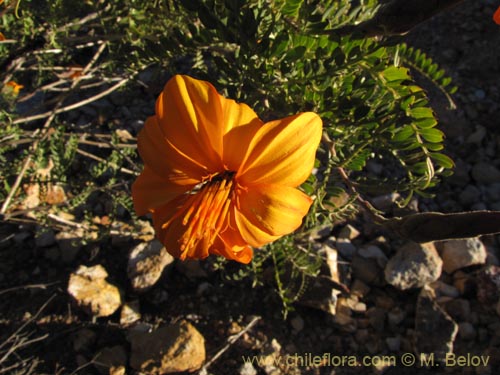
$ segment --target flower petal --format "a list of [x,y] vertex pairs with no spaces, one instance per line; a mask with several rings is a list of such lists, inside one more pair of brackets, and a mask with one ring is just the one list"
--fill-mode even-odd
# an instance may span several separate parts
[[500,25],[500,5],[497,10],[494,13],[493,18],[494,22],[498,25]]
[[153,213],[153,223],[156,235],[160,242],[162,242],[168,252],[176,258],[183,260],[188,259],[205,259],[209,254],[209,247],[207,241],[199,241],[195,247],[190,252],[182,251],[180,247],[180,241],[186,230],[186,226],[182,224],[183,214],[184,212],[183,207],[189,199],[189,195],[184,195],[173,200],[157,209]]
[[145,165],[144,169],[132,185],[132,196],[135,210],[138,215],[143,215],[150,211],[154,211],[154,209],[167,203],[176,197],[193,188],[197,184],[197,180],[189,179],[182,180],[183,184],[177,184],[173,183],[167,178],[157,174],[147,165]]
[[302,223],[302,219],[307,213],[313,200],[298,189],[286,186],[262,184],[247,187],[246,191],[240,189],[238,192],[238,198],[237,207],[235,210],[235,221],[243,239],[250,245],[254,247],[258,247],[275,240],[282,236],[290,233],[297,229]]
[[250,262],[253,256],[253,252],[241,235],[236,224],[234,212],[234,206],[231,206],[227,218],[227,222],[225,225],[225,230],[220,233],[219,236],[220,243],[216,242],[211,252],[225,257],[225,258],[237,261],[246,264]]
[[259,128],[262,127],[263,123],[252,109],[245,104],[240,104],[231,99],[222,98],[221,101],[224,118],[223,159],[224,164],[227,169],[235,171],[238,170],[246,154],[252,139]]
[[[189,259],[203,259],[212,254],[223,256],[228,259],[234,260],[246,264],[250,262],[253,254],[252,250],[244,241],[238,231],[226,225],[226,230],[216,238],[213,244],[209,245],[207,237],[198,242],[194,249],[189,252],[184,252],[180,250],[180,241],[186,230],[186,226],[182,224],[183,215],[179,214],[183,212],[183,208],[189,199],[189,195],[183,195],[162,206],[153,212],[153,222],[157,238],[163,243],[167,251],[173,256],[182,260]],[[168,221],[169,225],[164,226]]]
[[165,136],[164,130],[154,115],[147,119],[145,124],[138,135],[138,151],[145,165],[149,166],[157,175],[162,176],[179,185],[191,184],[193,179],[201,182],[204,176],[210,173],[207,166],[203,164],[203,159],[199,160],[194,160],[187,155],[174,148]]
[[236,261],[244,264],[248,264],[252,260],[253,256],[253,251],[250,246],[246,246],[236,251],[232,248],[228,246],[219,238],[214,244],[213,248],[210,251],[210,253],[222,256],[227,259]]
[[184,154],[191,160],[200,162],[212,172],[221,170],[222,166],[221,162],[223,135],[223,115],[220,96],[212,85],[205,81],[197,80],[187,76],[176,75],[169,80],[156,102],[156,116],[166,138],[173,148]]
[[251,184],[278,184],[292,187],[296,187],[305,181],[310,174],[314,165],[316,150],[320,142],[322,131],[322,122],[319,116],[311,112],[307,112],[267,123],[258,130],[253,139],[247,156],[238,172],[237,177],[244,186]]

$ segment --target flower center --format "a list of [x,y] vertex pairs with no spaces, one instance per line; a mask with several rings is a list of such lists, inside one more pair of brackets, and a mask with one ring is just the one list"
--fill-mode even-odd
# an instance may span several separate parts
[[231,201],[230,196],[233,190],[235,172],[224,172],[223,174],[219,174],[212,177],[185,203],[186,210],[182,221],[182,225],[187,227],[179,242],[182,258],[196,250],[200,241],[203,241],[203,250],[208,256],[208,249],[214,242],[217,236],[227,225],[227,214]]

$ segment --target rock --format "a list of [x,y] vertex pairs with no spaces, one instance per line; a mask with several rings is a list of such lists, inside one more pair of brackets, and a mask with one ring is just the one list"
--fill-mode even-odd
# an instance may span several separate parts
[[319,241],[330,236],[332,232],[332,226],[331,224],[327,224],[318,227],[312,230],[311,234],[309,235],[309,239],[312,241]]
[[485,191],[486,198],[490,201],[496,202],[500,201],[500,183],[495,183],[488,186],[486,186]]
[[138,300],[134,300],[126,303],[122,306],[120,317],[120,324],[125,325],[129,325],[141,319],[140,309],[140,305]]
[[441,274],[442,266],[442,262],[437,253],[432,243],[420,244],[412,242],[406,242],[389,261],[385,269],[385,279],[388,283],[401,290],[413,288],[419,288],[438,279]]
[[375,259],[380,267],[383,268],[386,266],[388,259],[385,253],[378,246],[374,245],[369,245],[363,247],[359,249],[358,254],[363,257],[369,259]]
[[475,132],[469,135],[466,140],[467,143],[471,143],[473,144],[480,145],[485,137],[487,133],[486,128],[482,126],[478,125]]
[[459,322],[470,321],[471,317],[471,309],[469,301],[465,299],[458,298],[449,301],[445,304],[445,308],[447,312],[454,320]]
[[453,284],[455,288],[459,291],[460,295],[465,295],[470,294],[475,291],[476,286],[474,281],[472,277],[468,274],[464,272],[459,270],[460,271],[456,271],[453,275]]
[[250,362],[245,362],[240,368],[238,374],[241,375],[256,375],[258,374],[257,371]]
[[279,363],[281,348],[281,346],[277,340],[273,339],[270,344],[271,345],[267,344],[263,351],[263,353],[260,357],[260,362],[259,360],[258,366],[264,371],[266,375],[281,375],[282,373],[277,366]]
[[336,313],[337,296],[341,293],[341,288],[346,288],[341,282],[338,268],[337,255],[337,250],[323,243],[317,253],[323,253],[326,260],[326,266],[321,267],[319,276],[309,279],[304,292],[302,294],[297,302],[300,304],[321,310],[333,315]]
[[94,364],[100,373],[104,375],[110,373],[110,368],[124,367],[127,363],[127,355],[125,349],[121,346],[117,345],[112,347],[106,347],[100,350],[93,361]]
[[373,259],[365,258],[359,255],[355,255],[352,260],[351,266],[352,268],[353,277],[369,285],[376,286],[380,286],[384,285],[383,273],[381,268],[378,263],[377,260]]
[[75,352],[86,351],[95,343],[97,336],[95,332],[89,329],[85,328],[76,332],[73,338],[73,348]]
[[200,283],[197,288],[196,293],[197,296],[201,296],[209,294],[209,292],[213,289],[213,285],[210,283],[205,281],[205,282]]
[[54,262],[58,260],[60,257],[60,251],[58,247],[51,246],[44,249],[44,256],[45,258]]
[[199,260],[187,260],[181,261],[175,263],[176,270],[188,278],[188,279],[193,280],[200,278],[205,278],[209,275],[203,268]]
[[71,274],[68,285],[68,292],[77,304],[78,306],[82,308],[90,314],[97,317],[102,317],[111,315],[118,309],[121,304],[121,298],[120,293],[117,287],[109,283],[105,280],[108,275],[106,271],[100,264],[92,267],[88,267],[81,265],[76,272]]
[[440,279],[436,281],[429,285],[434,291],[436,295],[438,298],[444,296],[454,298],[456,298],[460,296],[460,292],[459,291],[456,287],[443,282]]
[[498,257],[498,248],[493,246],[486,246],[487,256],[486,261],[486,265],[491,265],[500,266],[500,260]]
[[186,321],[183,321],[168,325],[164,325],[151,332],[135,332],[129,336],[129,340],[131,344],[131,349],[130,366],[138,371],[147,373],[149,375],[159,375],[187,371],[192,372],[200,369],[205,360],[205,342],[204,338],[196,329],[193,325]]
[[470,165],[463,160],[459,159],[455,161],[455,167],[453,175],[448,178],[449,182],[454,185],[460,187],[466,186],[470,181],[470,177],[469,172],[471,168]]
[[435,361],[444,361],[447,354],[453,352],[453,343],[458,331],[458,326],[448,314],[437,304],[433,291],[429,287],[424,287],[418,296],[415,321],[415,350],[421,359],[428,355],[434,355]]
[[474,265],[483,264],[486,262],[487,252],[485,247],[481,241],[477,238],[466,238],[468,239],[463,239],[443,241],[440,245],[442,248],[441,253],[441,257],[443,261],[443,269],[449,274],[466,267]]
[[168,300],[169,295],[167,291],[163,289],[159,288],[154,288],[147,296],[147,300],[154,305],[160,305]]
[[390,337],[386,338],[386,343],[388,348],[390,352],[394,353],[399,351],[401,346],[401,338],[399,337]]
[[398,306],[390,310],[387,314],[387,320],[389,327],[390,327],[394,330],[401,322],[403,322],[406,316],[406,312],[403,310]]
[[300,315],[295,315],[290,321],[290,323],[294,331],[298,333],[299,332],[303,330],[304,326],[304,321]]
[[79,231],[71,232],[61,231],[55,235],[55,239],[59,248],[61,252],[61,258],[64,263],[71,263],[76,257],[78,253],[83,247],[82,241],[83,235],[83,231]]
[[459,198],[459,202],[464,206],[469,206],[475,203],[477,203],[481,196],[481,192],[476,186],[472,185],[467,185],[464,190],[460,193]]
[[334,316],[336,311],[337,295],[341,292],[336,287],[336,285],[327,277],[319,277],[315,278],[312,278],[308,284],[305,291],[296,303],[324,311]]
[[383,309],[378,307],[370,307],[366,312],[366,314],[369,320],[371,326],[378,332],[383,332],[385,328],[386,316],[387,312]]
[[336,241],[335,246],[336,248],[340,254],[344,259],[351,260],[356,252],[357,250],[356,246],[352,244],[350,240],[348,239],[340,239],[340,238]]
[[395,203],[400,197],[401,196],[397,193],[392,193],[384,195],[378,196],[372,199],[371,202],[374,207],[382,211],[389,211],[390,207],[391,209]]
[[351,241],[360,235],[360,233],[356,228],[349,224],[346,225],[346,226],[341,229],[338,235],[339,240],[340,239],[346,239],[350,241]]
[[350,316],[346,314],[342,313],[343,314],[336,314],[334,317],[334,322],[340,325],[344,331],[352,333],[357,331],[357,324],[355,319]]
[[38,247],[48,247],[55,244],[56,242],[54,231],[52,229],[38,228],[35,238],[35,245]]
[[477,298],[480,303],[491,306],[495,305],[499,299],[500,293],[500,267],[491,265],[484,268],[476,275],[476,286]]
[[463,323],[459,323],[459,337],[464,340],[470,341],[475,339],[476,337],[476,331],[473,325],[469,322],[461,322]]
[[370,292],[371,288],[361,280],[355,279],[352,284],[350,288],[351,294],[357,296],[358,298],[362,298],[364,297]]
[[488,162],[477,162],[472,168],[471,174],[474,180],[479,184],[484,184],[486,185],[500,182],[500,170],[490,163]]
[[173,263],[174,259],[173,256],[168,253],[163,245],[158,240],[154,240],[148,243],[142,243],[136,246],[130,253],[129,258],[127,272],[129,279],[130,277],[132,288],[138,292],[144,292],[150,289],[158,280],[161,276],[166,266]]
[[124,366],[113,366],[109,368],[109,375],[126,375],[126,367]]

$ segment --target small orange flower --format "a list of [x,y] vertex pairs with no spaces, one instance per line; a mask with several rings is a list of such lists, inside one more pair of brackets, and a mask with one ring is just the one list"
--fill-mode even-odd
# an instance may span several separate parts
[[14,81],[10,81],[5,84],[6,87],[10,88],[11,92],[16,95],[17,95],[22,88],[24,88],[24,86],[19,84]]
[[131,187],[136,213],[141,215],[151,212],[157,237],[171,254],[181,259],[202,259],[213,253],[245,264],[252,260],[252,247],[259,247],[294,231],[300,226],[313,200],[296,188],[308,178],[314,165],[315,155],[322,134],[322,121],[315,113],[307,112],[265,123],[248,106],[220,96],[210,83],[185,76],[177,75],[168,81],[157,100],[155,115],[148,118],[138,137],[138,151],[145,164],[143,171]]
[[500,25],[500,6],[495,12],[493,16],[493,19],[496,24]]

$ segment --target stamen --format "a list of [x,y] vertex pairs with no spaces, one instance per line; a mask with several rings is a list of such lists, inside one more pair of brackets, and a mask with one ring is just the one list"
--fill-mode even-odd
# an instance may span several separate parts
[[179,240],[180,248],[184,256],[194,251],[201,240],[207,245],[211,247],[226,222],[227,213],[233,196],[233,172],[226,172],[226,173],[213,176],[195,193],[191,196],[180,211],[185,213],[182,221],[182,225],[187,227]]

